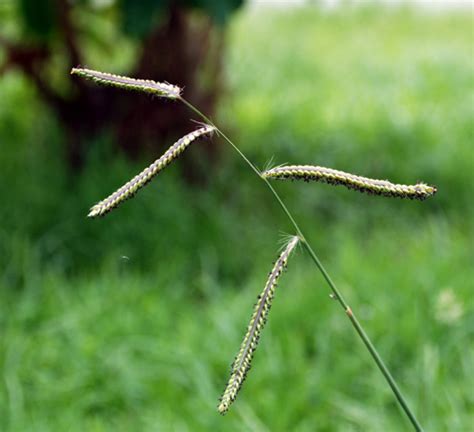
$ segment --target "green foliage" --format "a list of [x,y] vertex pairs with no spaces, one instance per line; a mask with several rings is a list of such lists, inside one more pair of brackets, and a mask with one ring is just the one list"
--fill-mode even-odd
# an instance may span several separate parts
[[[297,18],[298,25],[284,13],[273,13],[271,19],[262,20],[260,14],[251,14],[244,20],[236,22],[229,71],[238,97],[232,97],[223,105],[225,118],[239,126],[241,143],[246,151],[253,151],[260,166],[264,166],[270,153],[275,155],[274,163],[312,163],[375,178],[387,178],[394,182],[411,183],[422,180],[439,186],[439,193],[432,204],[442,211],[472,211],[471,184],[472,158],[464,156],[470,153],[473,131],[474,63],[465,61],[470,55],[472,47],[467,31],[468,20],[460,14],[443,17],[419,12],[348,9],[345,14],[303,13]],[[305,187],[296,188],[295,199],[312,197],[311,201],[320,206],[334,200],[336,191],[328,187],[310,185],[308,193],[301,194]],[[255,43],[255,36],[246,29],[258,27],[260,40],[271,41],[272,48],[263,43]],[[353,200],[350,193],[338,192],[342,199]],[[370,199],[371,205],[387,205],[379,200]],[[255,136],[266,138],[256,145]]]
[[56,28],[57,24],[56,8],[54,0],[45,0],[41,1],[33,0],[19,0],[18,5],[19,10],[26,32],[31,34],[35,37],[42,39],[47,39],[53,32]]
[[184,3],[189,5],[206,11],[209,15],[217,24],[222,25],[226,24],[232,14],[244,4],[244,0],[223,0],[219,1],[207,0],[184,0]]
[[122,15],[122,24],[125,32],[133,36],[143,37],[151,31],[163,18],[166,8],[169,3],[169,0],[144,0],[140,1],[130,0],[120,0],[119,4]]
[[[271,248],[263,244],[255,266],[243,283],[227,282],[217,274],[220,258],[187,248],[170,250],[171,259],[162,253],[155,272],[145,275],[132,272],[133,261],[117,262],[96,270],[94,277],[83,276],[72,281],[28,266],[28,281],[21,291],[3,290],[0,308],[0,365],[5,380],[0,389],[0,428],[6,431],[157,430],[189,429],[195,431],[224,430],[274,430],[325,431],[405,431],[409,429],[378,371],[374,370],[363,346],[355,339],[349,324],[343,319],[310,265],[297,254],[273,305],[272,315],[254,362],[255,373],[248,379],[234,408],[224,418],[216,413],[217,397],[227,376],[230,358],[240,341],[253,300],[266,279],[261,271],[273,256]],[[471,369],[474,316],[468,307],[473,287],[467,282],[474,277],[463,229],[449,229],[436,218],[421,224],[401,226],[396,232],[383,223],[371,230],[370,236],[354,233],[351,226],[326,228],[325,235],[337,241],[337,247],[321,247],[339,281],[344,282],[345,291],[398,380],[427,431],[466,430],[470,424],[473,380]],[[192,277],[179,277],[184,265],[193,259]]]
[[[122,20],[124,31],[130,35],[142,37],[147,34],[163,19],[163,15],[168,11],[172,2],[169,0],[146,0],[138,2],[134,0],[120,0],[119,4],[122,16]],[[232,14],[243,5],[243,0],[221,0],[217,1],[211,0],[181,0],[176,4],[189,8],[203,12],[211,17],[217,24],[222,25],[226,24]]]
[[[172,4],[171,0],[117,0],[112,3],[112,8],[120,15],[122,29],[128,36],[143,38],[161,23],[169,11]],[[27,33],[37,38],[47,39],[58,29],[57,6],[54,0],[18,0],[18,12]],[[220,25],[226,24],[232,14],[243,5],[243,0],[182,0],[176,3],[184,7],[200,11],[210,16],[213,21]],[[81,7],[90,9],[90,5],[82,0]]]
[[[324,288],[324,283],[301,254],[293,256],[292,267],[274,302],[272,316],[254,360],[255,370],[232,410],[224,419],[216,413],[217,398],[228,373],[229,362],[244,330],[252,303],[265,281],[262,271],[274,257],[275,230],[289,228],[264,188],[231,153],[226,151],[205,187],[190,190],[181,179],[183,168],[180,161],[128,203],[102,221],[87,220],[88,207],[130,178],[152,160],[129,162],[112,151],[108,136],[96,137],[84,174],[78,178],[69,176],[62,163],[63,136],[22,76],[11,73],[0,80],[0,158],[2,206],[0,212],[0,370],[0,431],[158,430],[292,430],[403,431],[408,428],[382,378]],[[438,195],[424,203],[387,200],[317,184],[276,184],[302,222],[304,230],[371,335],[427,431],[468,431],[473,418],[473,291],[472,120],[473,65],[470,60],[472,19],[468,14],[430,15],[377,9],[326,13],[309,10],[244,14],[232,27],[227,68],[232,90],[220,110],[220,123],[225,122],[233,138],[263,167],[271,153],[279,156],[275,163],[309,162],[406,183],[422,180],[438,185]],[[191,158],[200,151],[199,145],[188,150]]]

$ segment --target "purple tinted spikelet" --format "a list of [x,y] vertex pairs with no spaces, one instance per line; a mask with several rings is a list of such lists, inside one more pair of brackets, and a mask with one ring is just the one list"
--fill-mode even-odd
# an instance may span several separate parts
[[260,336],[267,319],[269,311],[271,307],[278,281],[284,269],[286,268],[289,256],[296,246],[299,240],[297,236],[291,238],[284,250],[280,255],[275,263],[262,292],[259,296],[255,308],[239,351],[231,368],[231,374],[230,378],[218,405],[218,410],[221,414],[225,414],[236,397],[242,385],[251,366],[252,359],[258,344]]
[[207,125],[186,135],[173,144],[164,154],[132,179],[109,196],[92,207],[87,217],[95,217],[104,215],[119,205],[126,200],[132,197],[138,190],[144,186],[155,176],[175,159],[193,142],[198,138],[204,135],[210,134],[216,129],[212,126]]
[[436,187],[420,183],[413,185],[394,184],[386,180],[377,180],[348,173],[334,169],[308,165],[292,165],[273,168],[263,172],[262,177],[269,179],[286,179],[310,181],[318,181],[336,185],[343,185],[348,188],[371,194],[393,197],[405,198],[423,200],[435,194],[438,191]]
[[102,72],[84,68],[74,68],[70,71],[72,75],[76,75],[90,80],[96,83],[115,87],[147,93],[173,99],[179,98],[182,90],[177,86],[166,83],[156,82],[152,80],[138,79]]

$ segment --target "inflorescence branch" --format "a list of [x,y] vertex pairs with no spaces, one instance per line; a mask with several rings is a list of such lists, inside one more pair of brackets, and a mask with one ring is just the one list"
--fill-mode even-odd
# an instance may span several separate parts
[[231,374],[228,383],[217,408],[222,415],[227,411],[230,405],[235,399],[245,379],[248,372],[264,326],[265,326],[275,293],[276,288],[280,277],[286,268],[289,257],[298,243],[299,239],[297,236],[293,236],[275,263],[270,273],[262,293],[258,296],[251,319],[239,351],[231,367]]

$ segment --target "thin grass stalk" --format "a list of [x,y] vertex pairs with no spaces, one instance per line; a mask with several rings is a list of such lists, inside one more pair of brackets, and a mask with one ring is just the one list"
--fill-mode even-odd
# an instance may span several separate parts
[[299,240],[298,236],[293,236],[275,263],[270,273],[262,293],[258,297],[254,310],[245,335],[239,351],[232,365],[230,378],[218,405],[218,410],[221,414],[225,414],[236,397],[251,367],[251,363],[259,342],[262,331],[266,323],[268,316],[274,297],[276,288],[280,277],[287,266],[289,257],[296,246]]
[[222,137],[242,158],[253,171],[263,180],[286,215],[295,229],[297,234],[308,253],[328,284],[334,297],[344,311],[362,341],[368,350],[372,358],[382,373],[400,405],[415,431],[419,432],[423,432],[423,428],[412,411],[392,375],[362,326],[338,289],[304,235],[298,224],[280,196],[269,181],[236,145],[209,118],[193,105],[181,96],[180,100],[207,123],[215,127],[216,133]]
[[435,194],[437,190],[436,187],[427,185],[423,183],[418,183],[414,185],[395,184],[385,180],[377,180],[348,173],[330,168],[308,165],[290,165],[272,168],[263,172],[262,176],[268,179],[291,180],[317,181],[335,185],[342,185],[350,189],[369,194],[403,198],[423,200]]
[[[215,130],[244,160],[248,165],[266,184],[295,229],[298,237],[305,247],[313,261],[322,274],[329,286],[335,298],[343,309],[367,349],[388,383],[401,407],[416,431],[424,431],[409,406],[391,374],[361,325],[337,288],[323,265],[305,237],[291,213],[277,192],[273,187],[269,181],[236,145],[204,114],[180,95],[175,98],[177,98],[206,122],[215,129]],[[139,87],[135,90],[147,92],[147,90]],[[98,83],[111,85],[109,83],[96,80]]]

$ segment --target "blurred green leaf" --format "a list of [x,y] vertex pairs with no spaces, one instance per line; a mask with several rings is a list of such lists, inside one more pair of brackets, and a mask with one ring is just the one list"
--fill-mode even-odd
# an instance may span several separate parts
[[121,0],[120,3],[122,11],[122,22],[124,31],[129,34],[136,37],[142,37],[149,33],[162,19],[165,8],[170,2],[167,0],[143,0],[139,1],[131,0]]
[[45,39],[49,37],[53,31],[56,25],[56,9],[53,0],[45,0],[41,1],[31,0],[19,0],[18,9],[26,31],[38,38]]
[[[169,8],[171,4],[169,0],[143,0],[139,2],[132,0],[121,0],[120,3],[122,15],[122,19],[124,31],[133,36],[142,37],[147,34],[155,27],[159,24],[163,17],[165,12]],[[213,21],[219,25],[225,25],[233,12],[243,4],[243,0],[223,0],[219,1],[209,0],[183,0],[178,3],[183,7],[202,10],[206,14],[210,16]]]
[[243,4],[243,0],[223,0],[219,1],[209,0],[191,0],[187,1],[185,0],[186,5],[199,8],[205,11],[217,24],[222,25],[226,24],[227,20],[230,18],[231,14]]

